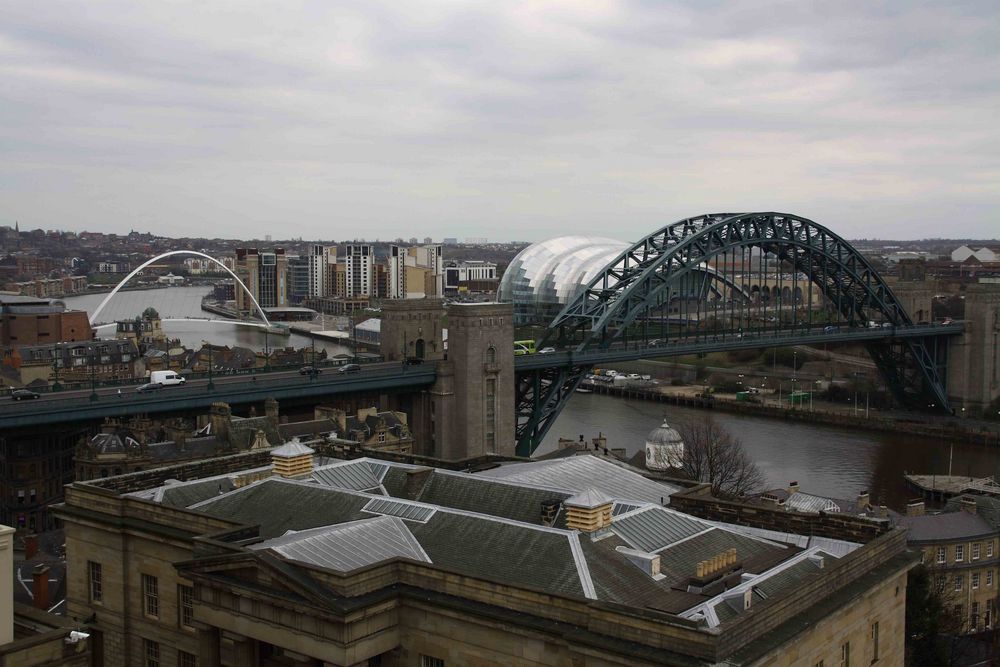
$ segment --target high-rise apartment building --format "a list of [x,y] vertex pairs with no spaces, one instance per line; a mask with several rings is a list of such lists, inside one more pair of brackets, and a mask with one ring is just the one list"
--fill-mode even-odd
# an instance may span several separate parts
[[426,296],[441,296],[444,288],[442,250],[440,245],[423,246],[406,248],[398,245],[391,245],[388,260],[388,291],[386,296],[393,299],[410,298],[422,298]]
[[[255,248],[237,248],[236,253],[235,272],[244,283],[262,308],[289,306],[288,295],[289,291],[288,280],[288,261],[283,248],[275,248],[271,250],[262,250]],[[237,288],[236,293],[236,307],[240,313],[249,313],[254,311],[253,303],[242,289]]]
[[345,285],[346,291],[344,296],[348,297],[373,296],[374,260],[374,250],[372,245],[366,244],[348,244],[346,248],[345,263]]
[[309,245],[309,252],[307,256],[309,279],[308,296],[313,297],[318,297],[325,296],[329,293],[326,287],[326,276],[327,250],[323,245]]

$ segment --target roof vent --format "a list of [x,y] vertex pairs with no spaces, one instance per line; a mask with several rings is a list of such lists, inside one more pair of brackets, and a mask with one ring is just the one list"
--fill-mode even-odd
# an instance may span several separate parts
[[590,488],[565,500],[563,504],[567,511],[567,528],[589,533],[611,524],[613,500],[596,489]]
[[274,472],[283,477],[290,478],[311,474],[313,467],[313,458],[314,450],[304,445],[297,443],[289,443],[271,451]]
[[641,551],[620,546],[615,549],[624,556],[633,564],[640,568],[650,577],[657,580],[664,578],[660,571],[660,555]]

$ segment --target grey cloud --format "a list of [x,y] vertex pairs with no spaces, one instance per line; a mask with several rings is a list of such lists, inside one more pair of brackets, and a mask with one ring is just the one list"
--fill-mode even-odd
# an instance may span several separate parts
[[42,8],[6,1],[0,39],[0,221],[32,226],[127,230],[132,227],[198,234],[209,224],[221,235],[258,237],[281,230],[309,238],[424,235],[538,239],[572,230],[636,238],[653,226],[709,210],[785,209],[813,217],[845,235],[939,236],[947,210],[961,211],[962,236],[995,236],[999,200],[996,114],[1000,100],[1000,9],[994,3],[610,2],[596,0],[550,4],[361,2],[280,4],[46,3]]

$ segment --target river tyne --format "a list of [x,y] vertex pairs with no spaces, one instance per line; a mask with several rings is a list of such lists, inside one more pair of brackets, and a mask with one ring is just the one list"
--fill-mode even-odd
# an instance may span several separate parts
[[[854,499],[861,490],[869,490],[873,499],[900,511],[910,495],[903,483],[903,472],[948,474],[950,455],[953,474],[980,477],[998,474],[998,450],[988,447],[921,438],[899,433],[878,432],[764,418],[593,394],[575,394],[549,432],[538,453],[553,450],[559,437],[578,439],[581,434],[588,440],[602,432],[607,438],[609,447],[624,447],[630,456],[643,449],[646,435],[666,418],[670,423],[712,418],[736,435],[765,476],[770,487],[783,487],[796,480],[804,492],[840,499]],[[132,318],[152,304],[163,318],[202,318],[208,315],[200,310],[200,299],[210,288],[193,287],[120,292],[101,313],[101,321]],[[198,347],[201,341],[263,349],[265,335],[257,329],[203,321],[165,321],[164,330],[190,347]],[[94,311],[105,294],[65,298],[68,307]],[[269,346],[308,346],[310,338],[294,335],[288,338],[270,337]],[[350,351],[336,344],[317,342],[317,348],[325,348],[330,355]],[[98,334],[106,338],[114,335],[112,328],[101,328]]]

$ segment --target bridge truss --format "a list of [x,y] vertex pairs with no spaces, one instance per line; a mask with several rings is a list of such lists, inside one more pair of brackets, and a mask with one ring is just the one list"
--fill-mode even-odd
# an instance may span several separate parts
[[[650,356],[671,356],[671,347],[684,348],[703,341],[743,348],[750,337],[767,348],[771,339],[787,340],[788,334],[913,326],[910,316],[869,262],[845,240],[813,221],[788,213],[711,214],[682,220],[658,230],[629,247],[597,274],[547,327],[538,346],[555,346],[579,353],[633,347],[650,347]],[[945,345],[939,345],[936,337],[887,337],[864,343],[895,398],[905,407],[946,411],[948,406],[944,383]],[[519,375],[517,386],[517,452],[529,456],[538,446],[561,409],[594,364],[571,361],[560,367],[541,368]],[[695,274],[717,282],[698,299],[687,298]]]

